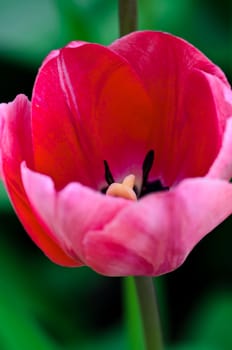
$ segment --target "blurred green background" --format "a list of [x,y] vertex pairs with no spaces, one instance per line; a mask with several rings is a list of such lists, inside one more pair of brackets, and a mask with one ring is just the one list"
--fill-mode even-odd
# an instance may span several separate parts
[[[12,209],[1,185],[0,186],[0,350],[51,350],[55,349],[80,350],[99,349],[124,350],[129,349],[123,287],[124,281],[119,278],[108,278],[100,276],[86,268],[68,269],[56,266],[46,259],[25,234]],[[156,280],[161,315],[167,349],[198,350],[232,350],[232,219],[229,218],[199,244],[190,255],[184,265],[176,271]],[[118,37],[117,1],[89,0],[0,0],[0,101],[9,102],[19,93],[24,93],[30,97],[37,70],[44,56],[51,50],[77,39],[107,44]],[[199,48],[224,70],[230,81],[232,81],[232,9],[231,0],[222,0],[218,2],[194,0],[140,0],[139,5],[139,29],[150,29],[167,31],[183,37]]]

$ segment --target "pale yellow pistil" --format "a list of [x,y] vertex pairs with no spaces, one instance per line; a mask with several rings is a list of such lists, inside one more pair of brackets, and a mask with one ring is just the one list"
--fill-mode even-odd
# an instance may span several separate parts
[[125,177],[122,183],[112,183],[108,188],[106,192],[106,195],[110,195],[115,197],[119,197],[135,201],[137,200],[137,198],[136,194],[133,189],[135,182],[135,176],[132,174]]

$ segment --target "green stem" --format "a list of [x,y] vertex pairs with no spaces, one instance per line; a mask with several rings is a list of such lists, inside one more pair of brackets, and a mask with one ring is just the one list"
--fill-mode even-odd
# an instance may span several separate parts
[[162,350],[163,348],[161,330],[158,310],[153,281],[151,277],[146,277],[140,276],[142,277],[134,277],[138,300],[140,308],[141,322],[142,320],[145,349],[147,350]]
[[[125,280],[126,284],[126,297],[127,321],[130,323],[128,327],[131,335],[131,345],[133,346],[133,350],[140,348],[140,343],[141,341],[139,329],[142,323],[144,344],[146,350],[163,350],[161,331],[157,304],[153,282],[151,278],[147,277],[129,277]],[[120,37],[133,31],[137,30],[137,0],[119,0],[119,17]],[[135,315],[137,314],[134,309],[136,309],[139,303],[140,315],[140,319],[135,319]]]
[[137,0],[119,0],[119,16],[120,36],[121,36],[125,35],[137,29]]
[[135,284],[134,277],[128,276],[123,279],[124,305],[124,310],[126,333],[127,349],[136,350],[145,350],[144,345],[142,321],[140,315],[140,308],[138,302],[137,294]]

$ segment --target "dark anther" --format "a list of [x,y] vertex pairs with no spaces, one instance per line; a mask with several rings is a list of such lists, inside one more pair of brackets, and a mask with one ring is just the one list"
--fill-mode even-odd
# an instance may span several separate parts
[[154,160],[154,151],[152,150],[150,150],[147,154],[145,158],[142,166],[143,174],[143,179],[142,183],[145,184],[146,184],[150,170],[151,170]]
[[156,192],[166,190],[170,189],[169,188],[163,186],[160,180],[156,180],[151,182],[148,182],[148,176],[151,170],[152,166],[154,162],[154,151],[152,150],[150,150],[145,157],[142,168],[143,172],[142,186],[141,189],[140,197],[152,192]]
[[109,166],[106,160],[104,160],[105,176],[106,181],[108,184],[109,185],[110,185],[115,182],[110,170]]
[[[145,157],[145,158],[142,165],[142,183],[141,190],[138,189],[137,186],[134,186],[133,189],[137,197],[141,197],[149,193],[167,190],[170,188],[163,186],[162,182],[158,179],[150,182],[148,181],[148,177],[153,165],[154,161],[155,153],[153,150],[149,150]],[[106,160],[104,160],[105,178],[106,181],[108,185],[101,190],[102,193],[106,193],[107,190],[110,185],[115,182],[115,181],[111,172],[108,164]]]
[[154,180],[156,181],[148,182],[142,187],[142,192],[141,190],[140,197],[141,197],[145,195],[153,192],[157,192],[162,191],[169,190],[169,187],[167,187],[163,186],[160,180]]
[[106,160],[104,160],[105,177],[105,179],[107,183],[109,185],[101,189],[101,192],[105,194],[108,188],[111,184],[115,182],[114,178],[113,177],[108,164]]
[[138,198],[139,195],[139,192],[137,187],[136,184],[133,188],[133,190]]

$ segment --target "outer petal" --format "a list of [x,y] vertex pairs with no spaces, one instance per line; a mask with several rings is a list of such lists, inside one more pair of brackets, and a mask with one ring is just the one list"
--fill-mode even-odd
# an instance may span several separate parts
[[56,186],[61,187],[77,178],[78,173],[78,180],[89,186],[93,186],[89,174],[91,174],[89,167],[86,164],[86,159],[78,145],[78,138],[75,125],[75,117],[73,117],[69,109],[61,86],[57,61],[60,53],[58,49],[48,55],[38,73],[34,87],[32,98],[32,128],[35,164],[37,170],[49,175],[56,180]]
[[122,209],[132,204],[130,201],[122,199],[114,200],[113,197],[106,196],[81,185],[78,183],[72,183],[67,186],[60,192],[56,192],[54,185],[50,177],[29,170],[24,164],[22,167],[22,176],[24,185],[29,199],[36,212],[39,212],[41,216],[48,226],[56,235],[57,240],[64,250],[75,258],[77,257],[82,260],[84,256],[82,246],[83,237],[90,230],[103,229],[106,224],[115,218]]
[[[184,181],[174,189],[165,193],[156,194],[148,196],[122,211],[119,215],[101,230],[93,230],[87,233],[83,242],[85,250],[85,262],[98,272],[108,275],[159,275],[174,270],[182,264],[195,245],[208,233],[232,213],[232,185],[224,181],[218,180],[209,180],[202,178],[197,178]],[[139,267],[134,262],[134,255],[143,262]]]
[[50,259],[59,264],[70,266],[79,265],[79,262],[74,262],[70,257],[66,255],[52,238],[52,234],[32,209],[28,201],[21,181],[20,164],[24,159],[33,167],[33,157],[31,137],[30,103],[24,95],[19,95],[12,103],[0,105],[0,146],[1,152],[0,157],[2,165],[2,177],[5,185],[14,207],[26,230],[34,241],[45,253]]
[[0,180],[3,179],[3,175],[2,162],[2,150],[1,141],[3,133],[4,122],[3,117],[0,117]]
[[170,271],[178,267],[197,243],[203,237],[228,216],[232,211],[232,185],[224,181],[218,180],[211,180],[199,178],[186,180],[170,191],[147,196],[137,202],[133,202],[117,198],[104,196],[76,183],[70,184],[60,192],[56,193],[51,180],[47,177],[23,168],[22,173],[27,194],[32,204],[61,241],[65,250],[74,256],[78,256],[84,263],[100,273],[111,276],[138,275],[159,275]]
[[159,130],[158,134],[154,133],[154,145],[156,152],[156,167],[152,169],[151,175],[155,176],[157,168],[161,170],[161,176],[166,184],[170,186],[173,182],[177,182],[184,178],[205,175],[220,149],[225,119],[231,114],[225,111],[226,107],[225,97],[215,92],[220,87],[230,89],[229,85],[222,71],[193,46],[181,39],[165,33],[145,31],[132,33],[114,42],[109,48],[118,54],[129,63],[141,80],[151,99],[154,107],[154,118],[158,120],[155,125]]
[[222,147],[218,156],[208,172],[207,177],[214,178],[218,178],[226,180],[230,180],[232,177],[232,117],[228,120]]
[[[109,48],[118,53],[128,61],[140,77],[153,97],[156,93],[157,88],[156,84],[161,82],[163,73],[167,77],[174,69],[178,69],[178,75],[185,75],[187,70],[197,69],[210,74],[220,79],[225,85],[229,86],[226,78],[223,72],[196,48],[186,41],[167,33],[151,31],[136,31],[117,40],[110,45]],[[177,68],[183,68],[180,70]]]

